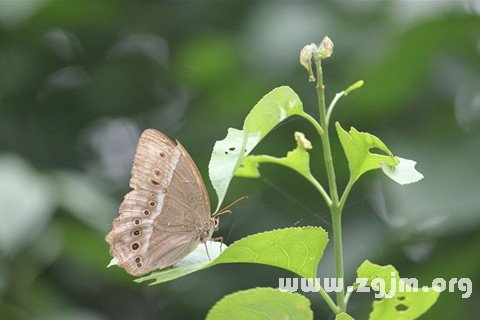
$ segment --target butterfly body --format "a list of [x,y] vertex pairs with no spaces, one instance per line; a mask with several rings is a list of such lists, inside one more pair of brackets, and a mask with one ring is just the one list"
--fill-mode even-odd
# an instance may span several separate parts
[[106,240],[110,245],[110,252],[118,261],[118,265],[132,275],[139,276],[157,269],[165,268],[174,264],[194,250],[199,243],[211,240],[213,232],[217,229],[218,219],[211,216],[210,205],[207,192],[199,171],[190,156],[180,143],[176,144],[163,134],[153,129],[147,129],[142,133],[137,148],[130,182],[130,186],[133,190],[126,194],[119,210],[119,216],[113,220],[113,230],[106,236]]

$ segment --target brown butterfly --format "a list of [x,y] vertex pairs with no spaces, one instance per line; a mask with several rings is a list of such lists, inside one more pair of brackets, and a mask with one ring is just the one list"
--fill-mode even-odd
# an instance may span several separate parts
[[185,149],[179,142],[175,143],[159,131],[152,129],[147,129],[142,134],[139,140],[134,161],[130,183],[130,187],[134,189],[126,195],[119,209],[120,215],[114,219],[112,231],[106,236],[106,240],[110,245],[110,254],[117,259],[118,265],[126,270],[130,274],[136,276],[142,275],[157,269],[165,268],[174,264],[194,250],[200,243],[204,243],[208,253],[206,242],[212,240],[212,233],[218,229],[219,216],[224,213],[229,212],[228,206],[211,216],[209,198],[200,174],[194,162]]

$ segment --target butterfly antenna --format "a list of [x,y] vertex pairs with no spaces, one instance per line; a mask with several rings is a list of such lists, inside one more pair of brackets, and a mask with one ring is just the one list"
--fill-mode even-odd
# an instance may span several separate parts
[[230,213],[232,211],[228,210],[228,209],[235,205],[236,203],[240,202],[240,201],[248,198],[248,196],[244,196],[240,198],[231,203],[214,214],[213,213],[213,217],[217,217],[226,213]]

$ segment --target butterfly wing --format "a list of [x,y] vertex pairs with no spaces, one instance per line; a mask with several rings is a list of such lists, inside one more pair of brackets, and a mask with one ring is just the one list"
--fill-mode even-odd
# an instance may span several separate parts
[[132,171],[130,186],[134,189],[126,195],[119,209],[120,215],[114,220],[112,231],[107,235],[106,240],[110,245],[110,252],[118,261],[118,265],[126,270],[130,274],[138,276],[154,270],[170,266],[192,251],[198,244],[200,240],[198,229],[210,223],[210,206],[207,192],[197,168],[185,149],[179,144],[175,144],[163,134],[153,129],[147,129],[143,133],[139,141]]

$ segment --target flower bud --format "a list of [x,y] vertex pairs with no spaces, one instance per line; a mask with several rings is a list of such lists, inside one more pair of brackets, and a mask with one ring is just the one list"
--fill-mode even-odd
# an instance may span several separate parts
[[327,35],[322,41],[319,46],[318,50],[318,54],[320,59],[324,59],[329,57],[332,55],[333,51],[333,46],[334,46],[332,41]]
[[316,45],[312,43],[312,44],[307,45],[301,50],[300,55],[300,62],[302,65],[307,71],[309,75],[309,81],[311,82],[315,81],[315,78],[313,74],[311,61],[313,54],[317,52],[318,49]]
[[302,132],[298,132],[298,131],[294,133],[295,140],[297,141],[297,146],[298,146],[306,150],[310,150],[313,148],[311,143],[305,136]]

